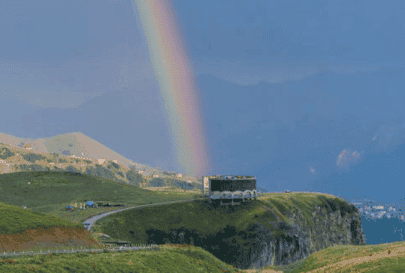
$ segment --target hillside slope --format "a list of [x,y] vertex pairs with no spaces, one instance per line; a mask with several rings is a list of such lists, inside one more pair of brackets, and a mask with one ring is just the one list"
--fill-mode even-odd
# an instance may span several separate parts
[[191,203],[167,205],[154,208],[147,208],[122,212],[103,218],[97,222],[101,232],[136,243],[152,243],[156,244],[175,243],[184,243],[201,247],[208,251],[221,260],[238,268],[260,268],[270,265],[279,265],[292,263],[300,260],[315,252],[331,246],[348,244],[359,245],[365,244],[365,238],[361,226],[360,215],[355,207],[336,197],[312,193],[301,193],[279,194],[266,194],[258,200],[247,203],[240,206],[215,208],[203,201],[195,201]]
[[[80,203],[84,203],[87,200],[99,201],[106,203],[118,204],[126,207],[161,202],[191,199],[195,197],[195,193],[175,193],[155,192],[148,190],[129,184],[116,182],[97,176],[85,174],[78,175],[67,172],[63,172],[42,171],[40,172],[19,172],[4,174],[0,174],[0,202],[2,202],[21,207],[24,206],[35,212],[47,213],[70,221],[80,222],[92,215],[113,209],[108,207],[95,208],[80,210]],[[65,211],[65,206],[70,205],[74,205],[76,202],[79,207],[74,211]]]
[[[114,161],[123,167],[127,169],[131,168],[137,171],[144,171],[143,176],[151,176],[156,173],[160,177],[165,176],[165,172],[157,168],[153,168],[147,165],[134,162],[93,139],[79,132],[75,132],[73,133],[68,133],[46,138],[34,139],[21,138],[6,134],[0,133],[0,145],[5,148],[22,153],[26,152],[30,152],[47,156],[47,155],[56,154],[59,156],[66,156],[68,159],[74,157],[82,160],[86,159],[92,161],[95,165],[98,161],[98,159],[105,159],[105,163],[98,163],[100,164],[105,164]],[[5,173],[14,171],[11,167],[13,164],[2,158],[4,162],[0,162],[0,173]],[[187,181],[197,182],[196,177],[184,175],[180,180]]]
[[84,227],[80,224],[74,223],[54,216],[32,211],[27,209],[3,203],[0,203],[0,252],[11,251],[21,251],[34,250],[39,247],[44,248],[56,248],[64,246],[76,246],[88,247],[92,246],[101,247],[98,243]]
[[[87,158],[100,159],[105,157],[106,161],[117,160],[119,164],[130,165],[136,165],[133,161],[126,158],[115,152],[109,148],[89,137],[79,132],[72,133],[68,133],[46,138],[34,139],[20,138],[10,135],[0,133],[0,143],[9,144],[11,148],[19,147],[23,148],[27,147],[31,147],[33,153],[59,153],[65,155],[73,155],[82,156]],[[139,168],[147,167],[147,166],[139,164]]]
[[[174,172],[168,172],[147,168],[140,170],[133,166],[128,166],[111,161],[105,160],[100,161],[94,158],[72,155],[67,155],[56,153],[34,153],[32,146],[18,147],[11,147],[11,144],[0,143],[0,173],[10,173],[24,171],[68,171],[72,173],[78,173],[94,175],[118,182],[122,183],[126,183],[142,187],[165,186],[181,189],[197,189],[200,187],[195,178],[185,176],[180,178],[175,177]],[[158,175],[158,178],[153,176]]]

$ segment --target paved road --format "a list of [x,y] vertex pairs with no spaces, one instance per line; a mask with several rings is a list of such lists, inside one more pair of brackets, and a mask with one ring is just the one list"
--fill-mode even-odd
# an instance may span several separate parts
[[143,205],[136,206],[123,209],[116,210],[101,214],[85,220],[83,223],[88,230],[91,230],[92,227],[96,221],[102,218],[111,214],[126,210],[133,209],[139,209],[144,207],[148,207],[160,205],[175,203],[188,202],[190,202],[196,200],[202,200],[206,198],[199,198],[197,199],[192,199],[186,200],[174,201],[158,203]]

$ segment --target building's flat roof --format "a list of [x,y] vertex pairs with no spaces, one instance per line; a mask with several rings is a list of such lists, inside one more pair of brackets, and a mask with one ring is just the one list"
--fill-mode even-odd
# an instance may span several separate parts
[[256,179],[256,177],[254,176],[250,176],[234,175],[217,175],[215,176],[211,176],[208,178],[213,179],[224,179],[235,180],[252,179]]

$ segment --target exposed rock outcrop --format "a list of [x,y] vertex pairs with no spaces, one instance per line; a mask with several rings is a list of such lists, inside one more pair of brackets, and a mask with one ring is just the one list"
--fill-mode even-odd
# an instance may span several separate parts
[[241,231],[229,225],[216,234],[200,234],[194,230],[190,231],[184,228],[172,229],[168,232],[154,229],[147,230],[149,244],[163,244],[167,243],[178,244],[188,244],[202,247],[223,261],[236,267],[244,269],[253,268],[259,268],[271,265],[286,265],[300,260],[315,252],[331,246],[348,244],[357,245],[364,245],[366,241],[361,225],[361,217],[358,211],[354,206],[346,205],[342,207],[336,207],[332,201],[323,206],[317,206],[312,210],[310,220],[297,210],[293,212],[284,212],[289,221],[279,221],[267,222],[265,227],[261,218],[254,223],[250,224],[246,230]]
[[260,243],[255,248],[251,255],[250,264],[244,263],[237,265],[241,268],[257,268],[272,265],[287,265],[297,261],[325,248],[337,245],[345,245],[349,244],[356,245],[366,245],[366,239],[361,226],[361,217],[358,211],[349,214],[343,213],[339,210],[333,212],[321,207],[316,207],[312,213],[312,227],[305,221],[303,216],[299,212],[291,213],[290,218],[294,224],[289,225],[285,222],[275,222],[274,227],[278,230],[284,233],[276,238],[262,238],[258,237]]

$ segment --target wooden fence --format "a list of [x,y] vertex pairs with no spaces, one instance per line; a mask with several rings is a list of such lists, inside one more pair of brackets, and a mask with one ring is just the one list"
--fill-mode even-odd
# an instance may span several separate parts
[[151,244],[150,245],[144,244],[138,244],[131,247],[107,247],[103,249],[83,248],[77,249],[79,248],[66,249],[62,250],[58,250],[36,251],[38,252],[30,251],[23,251],[17,252],[19,251],[7,252],[2,252],[0,253],[0,257],[21,256],[30,255],[28,256],[37,255],[61,254],[70,254],[82,252],[90,252],[94,253],[98,252],[102,252],[106,250],[111,251],[119,251],[134,250],[132,251],[141,250],[159,250],[159,245]]

